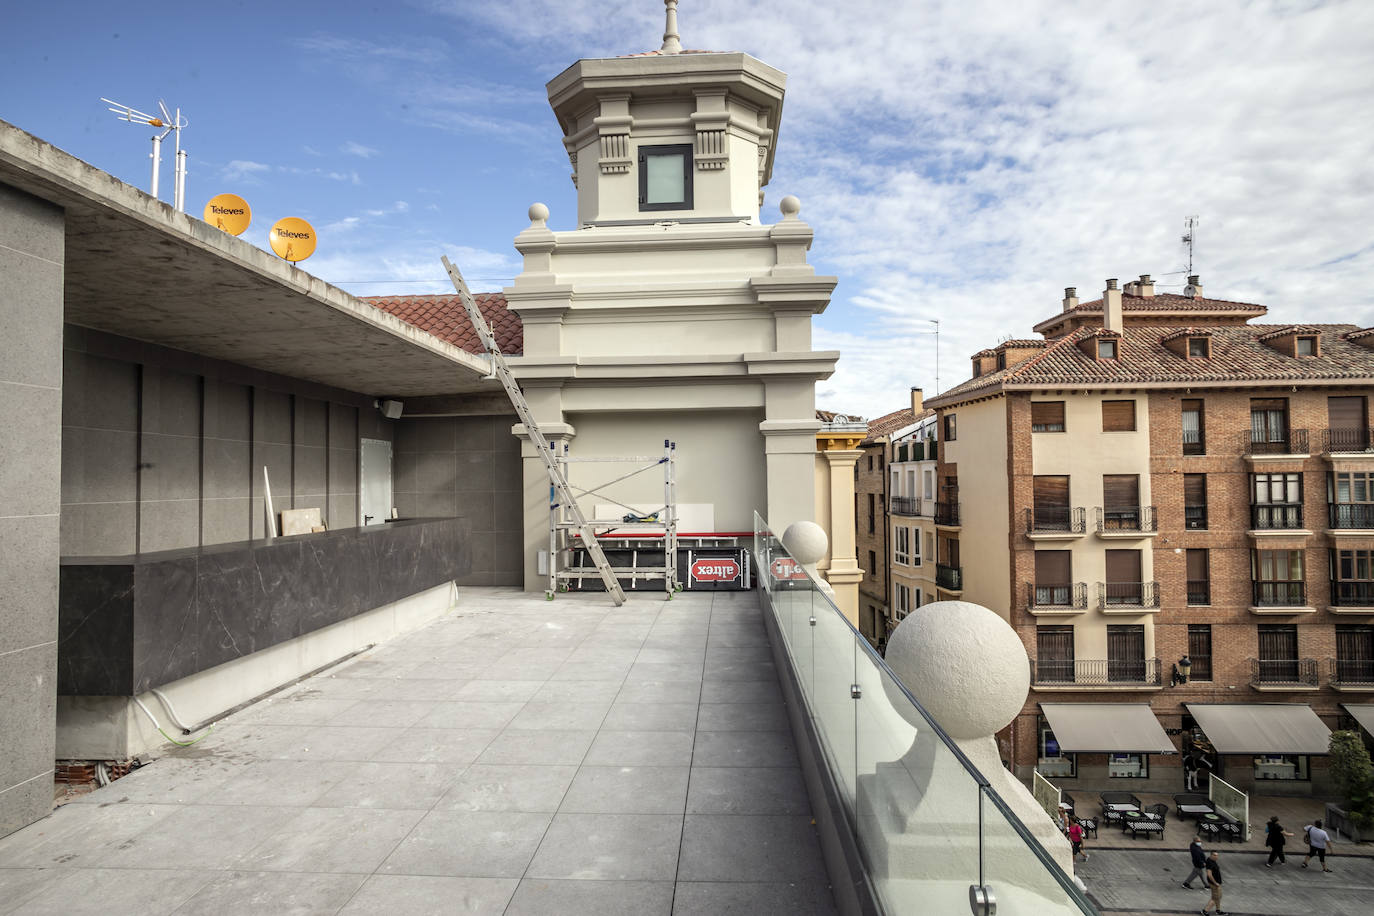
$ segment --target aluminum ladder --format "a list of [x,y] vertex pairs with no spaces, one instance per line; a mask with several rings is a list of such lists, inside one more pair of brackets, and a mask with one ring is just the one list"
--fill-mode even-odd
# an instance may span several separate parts
[[592,527],[579,506],[545,438],[540,431],[521,390],[512,375],[494,336],[481,313],[460,272],[446,257],[442,255],[441,260],[480,339],[490,356],[495,373],[501,382],[532,444],[544,463],[557,499],[570,511],[587,553],[600,574],[606,589],[617,607],[625,602],[625,594],[609,563]]

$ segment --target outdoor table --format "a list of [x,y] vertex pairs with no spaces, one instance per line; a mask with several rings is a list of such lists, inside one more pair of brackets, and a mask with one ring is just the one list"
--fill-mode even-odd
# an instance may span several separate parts
[[1127,804],[1111,804],[1106,807],[1115,812],[1127,813],[1137,811],[1134,805]]

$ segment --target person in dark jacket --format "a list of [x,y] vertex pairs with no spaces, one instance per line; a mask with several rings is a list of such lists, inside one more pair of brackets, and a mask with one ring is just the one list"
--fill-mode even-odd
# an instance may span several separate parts
[[[1192,880],[1204,876],[1207,859],[1203,849],[1200,837],[1196,835],[1189,848],[1193,868],[1182,884],[1183,888],[1193,889]],[[1204,879],[1204,890],[1206,884]]]
[[1265,842],[1270,851],[1266,867],[1271,868],[1276,859],[1281,863],[1287,864],[1284,852],[1286,838],[1295,835],[1283,829],[1277,816],[1272,816],[1267,824]]

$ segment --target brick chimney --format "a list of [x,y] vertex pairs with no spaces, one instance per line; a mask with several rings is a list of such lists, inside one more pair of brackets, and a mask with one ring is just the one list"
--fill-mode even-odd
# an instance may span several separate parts
[[1138,283],[1139,291],[1138,295],[1144,298],[1153,298],[1155,294],[1154,287],[1154,282],[1149,274],[1140,275]]
[[1184,289],[1183,294],[1188,297],[1193,298],[1203,298],[1203,291],[1199,275],[1189,275],[1187,284]]
[[1114,331],[1119,334],[1123,332],[1122,295],[1117,278],[1106,279],[1106,288],[1103,293],[1103,326],[1109,330]]
[[1064,297],[1062,301],[1063,309],[1066,312],[1077,307],[1079,303],[1076,288],[1070,287],[1064,289]]
[[923,389],[919,387],[913,387],[910,389],[911,403],[911,408],[914,416],[919,416],[923,410]]

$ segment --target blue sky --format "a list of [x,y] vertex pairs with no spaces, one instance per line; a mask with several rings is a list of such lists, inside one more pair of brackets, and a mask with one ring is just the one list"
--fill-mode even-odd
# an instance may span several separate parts
[[[1008,336],[1029,336],[1029,325],[1055,311],[1065,285],[1093,298],[1107,278],[1152,273],[1166,290],[1182,288],[1182,219],[1200,217],[1196,263],[1208,295],[1266,303],[1274,320],[1374,322],[1374,132],[1369,115],[1374,75],[1366,40],[1374,31],[1374,4],[1263,0],[1116,2],[941,0],[917,4],[854,0],[836,3],[681,0],[680,23],[685,47],[747,51],[790,74],[775,169],[763,210],[771,222],[783,194],[797,194],[817,235],[810,260],[841,281],[830,310],[816,321],[815,345],[844,351],[836,376],[818,386],[818,406],[874,416],[902,406],[909,385],[936,390],[931,318],[940,320],[940,388],[967,378],[969,354]],[[657,48],[663,23],[661,0],[420,0],[385,4],[246,2],[215,4],[28,4],[8,10],[0,45],[0,117],[141,188],[148,187],[148,129],[119,122],[98,99],[103,95],[149,111],[161,97],[188,117],[188,211],[224,190],[245,196],[255,211],[248,239],[265,247],[266,228],[281,215],[303,216],[320,230],[320,247],[305,269],[360,295],[447,291],[437,257],[447,252],[481,288],[500,288],[520,269],[511,244],[534,200],[549,204],[553,228],[572,228],[575,206],[568,164],[542,85],[574,60]],[[170,152],[164,154],[163,198],[170,200]]]

